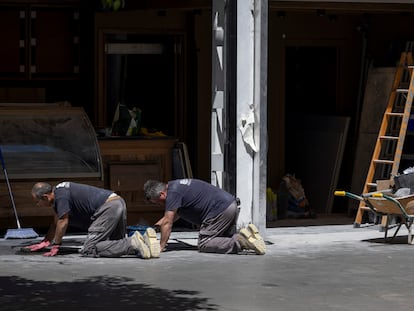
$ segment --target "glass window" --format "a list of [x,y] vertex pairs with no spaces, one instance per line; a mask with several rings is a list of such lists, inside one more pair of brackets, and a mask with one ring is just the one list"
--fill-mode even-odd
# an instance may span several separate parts
[[[130,110],[136,108],[140,110],[142,127],[159,130],[170,136],[175,136],[174,121],[175,110],[174,106],[175,70],[176,38],[169,36],[142,36],[131,34],[120,34],[107,34],[105,47],[106,59],[106,87],[107,117],[106,121],[107,126],[113,125],[113,121],[118,105],[122,105]],[[122,132],[116,134],[122,137],[126,133]]]
[[102,177],[102,169],[99,148],[95,132],[83,108],[52,105],[41,105],[0,107],[0,145],[9,178],[21,179],[62,178]]

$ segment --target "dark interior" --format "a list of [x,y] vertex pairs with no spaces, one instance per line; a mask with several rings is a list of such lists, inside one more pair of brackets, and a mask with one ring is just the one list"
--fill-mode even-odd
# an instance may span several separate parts
[[[72,106],[84,108],[96,129],[111,127],[118,102],[130,109],[134,107],[141,109],[141,126],[168,135],[187,144],[194,177],[210,181],[211,102],[212,98],[211,1],[128,1],[128,6],[117,12],[105,10],[95,1],[36,1],[26,0],[0,4],[0,35],[4,38],[0,52],[0,101],[4,103],[50,103],[68,101]],[[357,181],[365,176],[365,168],[357,167],[358,152],[366,153],[371,145],[361,146],[361,126],[365,121],[360,117],[364,107],[365,88],[370,69],[394,67],[407,43],[414,39],[413,17],[414,4],[330,3],[269,1],[268,30],[268,86],[267,90],[268,140],[267,186],[277,189],[284,174],[291,173],[302,179],[304,187],[313,203],[320,194],[313,184],[318,185],[318,177],[336,175],[330,180],[320,180],[320,187],[324,188],[324,183],[334,183],[339,188],[359,190],[361,185]],[[162,48],[156,52],[152,50],[108,54],[105,50],[106,45],[115,43],[153,45]],[[319,166],[312,165],[325,157],[330,164],[333,158],[341,161],[325,171],[312,171]],[[350,210],[345,201],[335,199],[331,212],[346,213]],[[337,142],[339,138],[344,139],[339,146],[328,145],[326,141]],[[33,8],[39,12],[36,19],[29,18]],[[29,45],[33,36],[37,39],[36,46]],[[80,19],[74,18],[73,11],[79,11]],[[322,128],[315,120],[331,126]],[[341,157],[337,156],[338,147],[342,149]],[[404,166],[413,165],[409,158]],[[18,18],[23,10],[25,19]],[[55,38],[53,45],[47,38]],[[407,143],[413,139],[407,136]]]

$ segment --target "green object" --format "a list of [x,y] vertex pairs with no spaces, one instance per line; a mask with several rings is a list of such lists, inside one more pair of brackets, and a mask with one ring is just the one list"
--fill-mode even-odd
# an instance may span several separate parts
[[113,3],[113,10],[116,11],[121,7],[121,1],[119,0],[115,0]]
[[107,10],[118,11],[120,8],[124,8],[125,6],[125,1],[123,0],[101,0],[101,5],[103,9]]

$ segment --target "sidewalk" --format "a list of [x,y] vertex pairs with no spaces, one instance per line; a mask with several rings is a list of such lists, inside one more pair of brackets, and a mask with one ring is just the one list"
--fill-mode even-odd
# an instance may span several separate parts
[[[240,311],[269,310],[316,310],[321,311],[350,310],[411,310],[414,303],[412,277],[414,273],[413,257],[414,246],[407,245],[407,232],[403,228],[393,244],[383,244],[384,232],[379,232],[377,226],[364,226],[356,229],[351,225],[269,228],[266,233],[267,255],[223,255],[198,253],[196,249],[197,232],[173,232],[170,243],[172,250],[162,253],[159,259],[144,260],[134,257],[110,259],[104,258],[84,258],[74,253],[47,258],[37,254],[26,255],[16,254],[16,248],[31,241],[25,240],[0,240],[0,302],[3,310],[108,310],[112,309],[127,310],[236,310]],[[84,237],[72,235],[65,239],[65,245],[80,246]]]

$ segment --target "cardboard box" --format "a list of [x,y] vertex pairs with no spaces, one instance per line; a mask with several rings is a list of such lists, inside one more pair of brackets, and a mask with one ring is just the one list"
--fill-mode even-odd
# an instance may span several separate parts
[[393,189],[394,185],[394,180],[392,179],[388,179],[390,180],[378,180],[376,181],[377,185],[377,191],[382,191],[386,190]]

